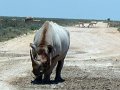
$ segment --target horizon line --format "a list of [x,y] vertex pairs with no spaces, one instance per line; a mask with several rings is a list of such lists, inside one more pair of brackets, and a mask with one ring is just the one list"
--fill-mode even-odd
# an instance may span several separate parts
[[[6,15],[2,16],[4,15],[0,15],[0,17],[26,17],[39,18],[44,18],[48,19],[46,18],[51,19],[49,18],[54,19],[71,19],[82,20],[80,19],[87,20],[97,20],[104,21],[108,19],[109,18],[103,19],[91,18],[71,18],[59,17],[47,17],[35,16],[15,16],[9,15],[11,16]],[[120,20],[112,19],[110,17],[111,21],[120,21]]]

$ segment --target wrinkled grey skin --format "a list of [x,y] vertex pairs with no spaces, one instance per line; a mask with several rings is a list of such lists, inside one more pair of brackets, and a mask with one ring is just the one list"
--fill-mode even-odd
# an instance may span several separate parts
[[33,43],[30,43],[30,48],[31,46],[32,50],[30,50],[31,62],[32,60],[33,74],[37,77],[35,78],[39,78],[39,80],[41,80],[49,82],[50,80],[50,76],[54,67],[57,65],[56,69],[56,73],[55,80],[58,81],[62,81],[63,79],[61,77],[61,72],[67,52],[69,48],[70,42],[69,32],[62,27],[58,25],[55,23],[46,21],[42,27],[36,32]]
[[64,57],[62,57],[60,61],[58,61],[59,59],[57,58],[60,58],[59,55],[53,58],[51,58],[50,54],[52,51],[52,47],[48,46],[47,47],[45,46],[40,47],[40,49],[38,50],[36,50],[36,47],[32,44],[29,45],[32,47],[32,50],[30,50],[30,54],[32,63],[33,71],[32,71],[33,73],[36,77],[37,78],[40,80],[42,80],[43,74],[44,76],[44,77],[43,81],[48,82],[50,81],[50,76],[54,67],[57,65],[56,72],[55,82],[56,81],[63,81],[63,79],[61,77],[61,72],[63,65],[64,61]]

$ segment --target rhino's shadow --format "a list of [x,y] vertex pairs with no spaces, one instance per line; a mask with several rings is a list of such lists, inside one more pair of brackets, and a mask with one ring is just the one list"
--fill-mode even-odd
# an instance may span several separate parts
[[31,84],[56,84],[64,82],[65,80],[60,81],[52,80],[48,81],[50,82],[46,82],[42,80],[35,79],[31,81]]

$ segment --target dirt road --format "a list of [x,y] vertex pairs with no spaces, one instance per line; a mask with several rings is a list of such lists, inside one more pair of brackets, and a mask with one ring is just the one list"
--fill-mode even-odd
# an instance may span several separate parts
[[[65,80],[64,82],[60,83],[42,84],[32,84],[31,81],[34,80],[31,75],[32,66],[31,65],[29,54],[29,48],[30,50],[29,44],[33,39],[34,33],[32,34],[24,35],[8,41],[0,43],[0,90],[47,90],[45,89],[54,90],[62,90],[73,90],[71,89],[80,90],[120,90],[120,34],[117,30],[116,28],[106,28],[106,24],[99,22],[96,27],[92,28],[86,28],[70,27],[66,27],[70,32],[71,39],[71,43],[69,51],[65,60],[65,64],[62,73],[62,75]],[[53,80],[55,75],[55,69],[51,77],[52,81]]]

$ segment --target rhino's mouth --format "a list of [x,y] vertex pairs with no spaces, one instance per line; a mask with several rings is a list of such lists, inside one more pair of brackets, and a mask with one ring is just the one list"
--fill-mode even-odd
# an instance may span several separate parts
[[34,79],[42,76],[44,74],[42,73],[36,74],[32,72],[31,75]]
[[35,80],[36,76],[32,73],[31,74],[31,75]]

